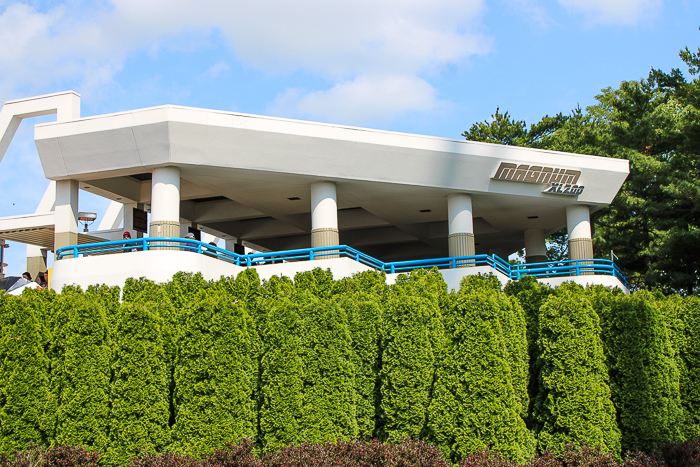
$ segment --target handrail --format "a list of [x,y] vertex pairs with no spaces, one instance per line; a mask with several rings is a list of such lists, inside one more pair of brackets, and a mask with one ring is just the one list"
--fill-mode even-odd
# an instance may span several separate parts
[[614,276],[628,287],[627,278],[612,260],[598,259],[573,260],[518,264],[512,265],[505,260],[495,255],[476,255],[391,262],[383,262],[346,245],[300,249],[242,255],[197,240],[182,238],[148,237],[139,239],[121,240],[70,246],[56,250],[56,260],[72,257],[88,256],[160,249],[187,251],[214,257],[242,267],[250,267],[283,262],[293,262],[346,257],[365,265],[389,273],[398,273],[419,269],[436,267],[440,269],[482,266],[488,266],[512,280],[518,280],[524,276],[532,276],[541,278],[598,274]]

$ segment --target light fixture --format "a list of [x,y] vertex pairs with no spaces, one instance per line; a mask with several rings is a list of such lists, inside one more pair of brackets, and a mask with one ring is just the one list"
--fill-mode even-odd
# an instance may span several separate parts
[[432,212],[432,210],[430,209],[421,209],[423,210],[419,210],[419,212],[424,213]]
[[97,218],[97,214],[96,213],[84,212],[79,212],[78,215],[78,219],[84,226],[84,232],[88,232],[88,226],[92,224],[96,219]]
[[286,199],[289,199],[287,200],[294,201],[302,199],[299,197],[290,197]]

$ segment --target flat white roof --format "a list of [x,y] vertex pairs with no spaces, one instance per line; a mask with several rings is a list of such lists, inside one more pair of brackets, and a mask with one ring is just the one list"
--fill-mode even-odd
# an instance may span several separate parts
[[[553,232],[565,225],[565,206],[583,203],[596,210],[610,203],[629,173],[629,161],[370,129],[170,105],[83,118],[72,121],[36,125],[35,140],[47,179],[77,179],[83,188],[122,202],[150,203],[150,172],[153,168],[172,165],[182,169],[182,217],[209,228],[273,250],[308,246],[310,227],[309,184],[321,180],[337,182],[341,241],[383,259],[411,258],[437,256],[447,251],[447,195],[457,192],[472,193],[473,199],[477,253],[502,248],[511,252],[523,247],[522,232],[531,227]],[[505,163],[581,171],[577,184],[586,187],[575,196],[543,193],[543,184],[493,179],[499,165]]]

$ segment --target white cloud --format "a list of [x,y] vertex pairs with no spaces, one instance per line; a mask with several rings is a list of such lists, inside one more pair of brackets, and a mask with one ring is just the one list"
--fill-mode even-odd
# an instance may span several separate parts
[[662,0],[559,0],[559,3],[573,13],[583,14],[590,25],[605,24],[613,24],[630,25],[657,15],[662,5]]
[[[0,95],[11,97],[39,90],[66,80],[79,82],[88,90],[109,83],[122,68],[127,56],[137,50],[157,51],[161,46],[177,46],[179,37],[187,37],[186,44],[204,42],[216,32],[222,34],[238,58],[245,64],[269,72],[289,72],[304,70],[342,84],[359,76],[436,74],[447,65],[457,64],[473,55],[488,53],[491,39],[479,32],[484,0],[387,0],[380,2],[365,0],[322,2],[314,0],[252,2],[240,0],[112,0],[111,3],[71,2],[40,12],[23,3],[9,2],[0,16]],[[225,72],[221,65],[209,73]]]
[[203,75],[206,78],[211,79],[215,79],[221,76],[227,72],[230,68],[228,64],[223,61],[219,61],[210,67]]
[[432,111],[444,104],[436,98],[436,90],[423,79],[408,75],[361,75],[352,80],[340,82],[328,90],[318,91],[306,91],[297,88],[289,89],[279,95],[272,106],[268,111],[274,115],[309,118],[317,120],[337,122],[359,125],[378,122],[389,122],[398,114],[417,111]]

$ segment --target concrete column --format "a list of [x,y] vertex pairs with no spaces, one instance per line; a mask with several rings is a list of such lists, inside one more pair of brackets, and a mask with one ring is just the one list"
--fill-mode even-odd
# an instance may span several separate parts
[[36,278],[38,273],[47,271],[47,250],[39,247],[36,247],[38,251],[38,255],[34,254],[31,256],[28,255],[27,258],[26,271],[29,272],[34,279]]
[[165,167],[152,170],[152,176],[151,209],[150,237],[180,237],[180,169],[176,167]]
[[460,193],[448,195],[448,244],[450,257],[467,256],[475,255],[475,244],[473,230],[472,204],[471,195]]
[[74,180],[64,180],[56,182],[55,222],[54,251],[59,248],[78,244],[78,195],[79,191],[78,186],[78,181]]
[[569,258],[572,260],[593,259],[593,253],[590,220],[589,206],[573,205],[566,208],[568,234],[569,238],[568,242],[569,246]]
[[538,229],[529,229],[524,231],[524,237],[526,253],[526,263],[539,263],[547,261],[546,248],[546,238],[544,230]]
[[312,226],[311,237],[311,247],[314,248],[320,247],[335,246],[339,244],[339,236],[337,210],[336,183],[323,181],[324,182],[311,183],[311,222]]

